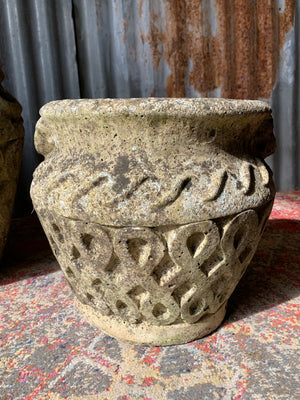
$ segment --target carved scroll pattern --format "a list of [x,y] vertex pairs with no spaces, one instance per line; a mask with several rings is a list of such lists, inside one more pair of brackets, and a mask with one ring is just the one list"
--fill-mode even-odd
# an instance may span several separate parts
[[133,323],[145,321],[155,325],[166,325],[185,322],[193,324],[207,314],[216,312],[221,305],[228,299],[245,270],[254,253],[261,234],[262,227],[271,210],[268,204],[258,215],[254,210],[245,211],[228,219],[199,222],[163,230],[137,227],[116,229],[52,216],[44,222],[44,227],[55,254],[71,286],[81,301],[94,307],[103,315],[114,315]]
[[[193,190],[200,194],[204,202],[213,202],[219,199],[226,190],[241,191],[244,196],[251,196],[262,186],[268,187],[270,179],[270,174],[264,162],[257,157],[252,163],[245,161],[234,168],[228,168],[214,169],[209,178],[217,184],[208,185],[204,189],[201,185],[201,170],[205,169],[199,166],[199,174],[185,173],[175,179],[169,177],[159,178],[141,167],[139,174],[136,167],[132,169],[132,175],[128,173],[128,183],[120,193],[116,193],[113,189],[117,182],[117,177],[110,171],[98,171],[94,166],[82,171],[82,161],[70,171],[68,165],[75,163],[67,159],[57,158],[50,166],[46,164],[39,168],[39,172],[46,181],[46,194],[50,196],[54,193],[58,203],[61,200],[72,207],[81,209],[87,198],[92,197],[101,190],[103,207],[113,208],[124,201],[133,201],[143,189],[144,185],[157,184],[158,192],[154,190],[150,208],[152,212],[160,211],[173,205]],[[62,170],[59,174],[56,169],[52,168],[54,164],[63,166]],[[73,191],[63,191],[63,187],[71,185]],[[79,180],[79,172],[84,175]],[[92,175],[91,170],[95,171]]]

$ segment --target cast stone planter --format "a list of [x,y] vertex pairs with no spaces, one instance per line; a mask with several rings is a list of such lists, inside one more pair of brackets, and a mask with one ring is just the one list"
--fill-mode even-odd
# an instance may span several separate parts
[[1,63],[0,65],[0,259],[1,259],[10,225],[11,214],[14,202],[21,162],[24,136],[23,121],[21,115],[22,109],[20,105],[1,85],[4,76],[1,70]]
[[90,322],[112,336],[133,342],[156,345],[180,344],[204,336],[217,328],[224,318],[227,301],[252,258],[271,210],[275,192],[270,171],[262,159],[274,151],[275,145],[270,108],[264,102],[217,99],[149,99],[66,100],[49,103],[41,109],[41,118],[36,126],[35,141],[37,151],[45,156],[45,160],[35,171],[31,191],[33,202],[53,250],[69,283],[75,292],[78,307]]

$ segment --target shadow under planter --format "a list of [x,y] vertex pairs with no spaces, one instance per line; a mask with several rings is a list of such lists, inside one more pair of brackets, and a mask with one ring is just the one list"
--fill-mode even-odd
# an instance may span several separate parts
[[248,268],[232,296],[229,303],[227,323],[232,323],[239,320],[243,317],[247,318],[264,311],[274,308],[280,304],[288,302],[299,296],[300,292],[300,221],[289,219],[270,219],[267,224],[255,255]]
[[253,256],[271,210],[275,192],[271,174],[263,159],[274,151],[275,145],[270,108],[264,102],[215,99],[152,99],[118,100],[68,100],[49,103],[41,109],[41,118],[36,126],[35,144],[38,151],[45,156],[45,160],[35,171],[31,192],[34,205],[55,255],[68,281],[76,294],[78,307],[89,321],[112,336],[133,342],[155,345],[179,344],[204,336],[217,328],[224,318],[227,302]]

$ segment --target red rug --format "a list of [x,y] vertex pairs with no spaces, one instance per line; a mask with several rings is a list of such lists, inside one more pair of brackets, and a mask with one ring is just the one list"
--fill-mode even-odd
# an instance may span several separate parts
[[186,345],[161,348],[136,346],[120,342],[105,335],[88,324],[74,308],[73,295],[50,251],[40,227],[35,218],[27,218],[13,221],[10,237],[2,264],[0,295],[0,399],[88,399],[199,400],[232,399],[255,400],[300,399],[299,361],[300,237],[300,192],[278,193],[271,217],[255,256],[242,280],[231,299],[225,321],[216,332],[205,338]]

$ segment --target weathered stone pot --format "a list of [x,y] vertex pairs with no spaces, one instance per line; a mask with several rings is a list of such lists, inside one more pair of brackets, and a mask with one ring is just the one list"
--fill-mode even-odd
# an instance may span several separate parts
[[160,345],[184,343],[205,335],[216,329],[223,320],[228,299],[243,274],[255,251],[271,209],[275,191],[270,172],[263,159],[275,150],[270,108],[264,102],[215,99],[151,99],[121,100],[68,100],[49,103],[41,109],[41,118],[36,126],[35,144],[38,151],[45,156],[45,160],[35,172],[31,190],[32,199],[53,250],[68,281],[76,294],[78,307],[89,321],[110,335],[133,342]]
[[22,109],[20,105],[1,85],[3,79],[3,75],[0,63],[0,259],[1,259],[7,236],[10,224],[10,221],[20,169],[22,154],[24,134],[23,121],[21,117],[21,113]]

